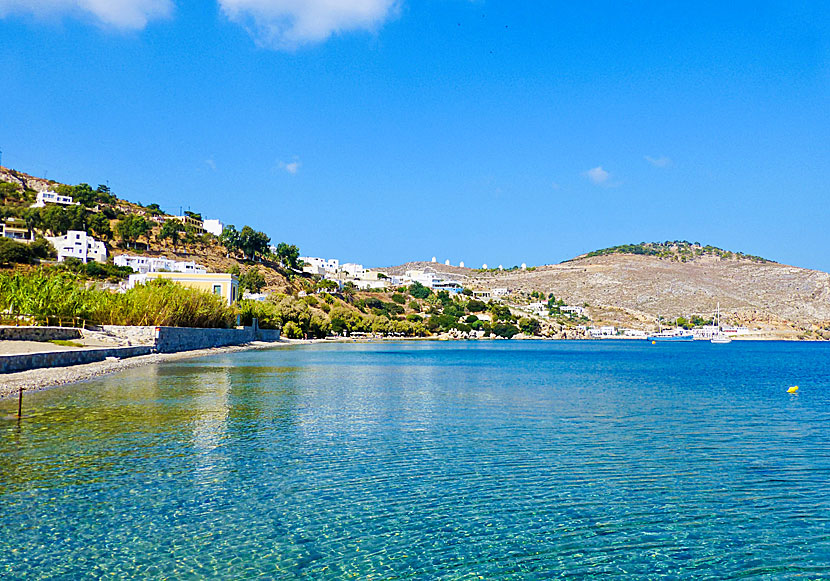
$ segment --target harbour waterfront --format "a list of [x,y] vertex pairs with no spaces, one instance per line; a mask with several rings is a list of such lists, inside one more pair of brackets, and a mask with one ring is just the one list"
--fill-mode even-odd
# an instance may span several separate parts
[[[253,577],[333,579],[440,578],[546,578],[568,574],[585,576],[722,578],[741,575],[776,578],[819,578],[830,574],[830,346],[817,343],[690,343],[517,341],[513,342],[337,344],[237,353],[132,369],[113,376],[27,396],[24,420],[0,422],[0,576],[7,578]],[[0,417],[14,413],[17,402],[0,401]]]

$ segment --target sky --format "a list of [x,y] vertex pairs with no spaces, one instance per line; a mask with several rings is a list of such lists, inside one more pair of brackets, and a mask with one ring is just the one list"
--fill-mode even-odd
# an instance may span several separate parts
[[762,256],[789,264],[830,271],[830,2],[523,2],[467,0],[0,0],[0,145],[2,165],[66,183],[108,184],[119,197],[176,212],[189,209],[240,228],[246,224],[299,247],[302,254],[382,266],[436,258],[475,267],[552,264],[598,248],[645,241],[686,240]]

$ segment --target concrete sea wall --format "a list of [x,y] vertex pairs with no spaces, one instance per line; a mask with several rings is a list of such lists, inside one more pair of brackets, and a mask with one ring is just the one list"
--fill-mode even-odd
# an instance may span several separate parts
[[257,340],[269,342],[280,341],[280,331],[259,329],[255,326],[230,329],[213,329],[178,327],[143,327],[121,326],[101,326],[100,332],[124,342],[129,345],[152,345],[157,352],[165,353],[244,344]]
[[[125,358],[157,352],[166,353],[245,344],[254,341],[276,342],[280,340],[280,330],[262,330],[256,326],[227,329],[213,329],[170,327],[149,327],[103,326],[94,328],[93,333],[100,337],[104,336],[123,346],[107,348],[67,350],[25,354],[0,355],[0,373],[8,373],[46,367],[68,366],[102,361],[108,357]],[[40,327],[0,327],[0,331],[12,330],[6,337],[0,334],[0,338],[17,340],[46,341],[57,339],[81,339],[81,331],[77,329]]]
[[0,326],[0,340],[33,341],[46,342],[56,340],[73,340],[81,338],[81,331],[76,328],[37,326]]
[[135,347],[120,347],[104,349],[85,349],[10,355],[0,355],[0,373],[10,373],[32,369],[48,367],[59,367],[91,363],[103,361],[108,357],[123,358],[150,354],[154,349],[149,346],[139,346]]

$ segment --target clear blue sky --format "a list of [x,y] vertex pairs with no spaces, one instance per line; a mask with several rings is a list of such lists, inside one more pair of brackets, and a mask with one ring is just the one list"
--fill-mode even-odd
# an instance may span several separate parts
[[176,211],[182,206],[240,227],[247,223],[279,240],[298,244],[303,253],[380,266],[436,257],[471,266],[554,263],[600,247],[641,241],[687,239],[756,254],[791,264],[830,271],[830,4],[823,2],[672,3],[467,1],[463,0],[114,0],[96,3],[88,0],[0,0],[0,144],[3,165],[69,183],[109,183],[118,196]]

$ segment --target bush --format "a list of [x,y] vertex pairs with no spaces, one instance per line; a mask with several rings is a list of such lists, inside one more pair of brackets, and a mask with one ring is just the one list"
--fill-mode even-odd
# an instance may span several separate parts
[[33,258],[32,253],[28,245],[5,237],[0,237],[0,265],[19,264],[29,264],[33,262]]
[[430,289],[418,282],[414,282],[408,289],[410,295],[417,299],[425,299],[429,297],[432,293]]
[[400,305],[404,305],[406,303],[406,299],[404,295],[399,293],[395,293],[391,295],[391,300],[396,303]]
[[297,324],[292,321],[289,321],[283,326],[282,331],[282,336],[292,339],[303,339],[303,334],[302,330]]
[[266,284],[266,282],[262,274],[255,268],[249,268],[239,276],[239,290],[242,294],[246,289],[252,293],[259,293]]
[[519,333],[519,329],[515,326],[511,324],[507,323],[499,322],[495,322],[491,328],[491,332],[500,337],[511,338]]
[[57,254],[56,250],[50,242],[44,238],[39,236],[33,242],[29,244],[29,249],[33,257],[41,259],[46,259],[55,258]]

